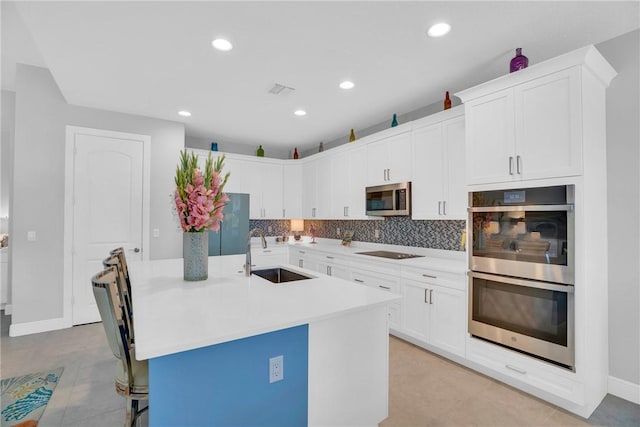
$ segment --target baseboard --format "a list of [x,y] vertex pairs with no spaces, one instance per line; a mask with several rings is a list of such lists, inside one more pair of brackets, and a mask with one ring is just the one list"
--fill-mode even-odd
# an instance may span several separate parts
[[615,377],[609,376],[608,379],[608,393],[610,394],[640,405],[640,384],[635,384],[625,380],[620,379]]
[[54,319],[50,319],[38,321],[22,323],[11,323],[9,330],[9,336],[14,337],[55,330],[64,329],[73,326],[68,321],[63,318],[56,318]]

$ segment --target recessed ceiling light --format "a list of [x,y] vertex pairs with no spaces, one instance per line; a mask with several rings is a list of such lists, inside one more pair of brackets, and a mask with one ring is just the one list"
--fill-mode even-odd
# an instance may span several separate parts
[[305,116],[307,114],[306,111],[302,110],[297,110],[293,113],[297,116]]
[[428,29],[427,34],[432,37],[440,37],[446,34],[450,31],[451,28],[449,24],[443,22],[435,24]]
[[178,114],[182,116],[187,117],[191,116],[191,113],[189,111],[183,110],[184,111],[179,111]]
[[222,51],[230,51],[233,47],[231,43],[227,40],[225,39],[219,38],[212,41],[212,46],[216,49]]
[[340,88],[345,89],[352,89],[355,85],[353,82],[349,81],[344,81],[339,84],[339,86]]

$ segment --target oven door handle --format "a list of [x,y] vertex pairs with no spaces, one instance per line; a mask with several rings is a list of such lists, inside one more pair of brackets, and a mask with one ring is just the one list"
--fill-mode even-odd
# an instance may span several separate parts
[[471,207],[467,208],[469,212],[499,212],[522,211],[565,211],[572,212],[574,208],[574,204],[566,204],[562,205],[526,205],[504,206]]
[[574,293],[574,285],[562,285],[546,282],[541,282],[523,279],[495,275],[470,271],[468,276],[475,278],[484,279],[497,282],[526,287],[562,292],[570,294]]

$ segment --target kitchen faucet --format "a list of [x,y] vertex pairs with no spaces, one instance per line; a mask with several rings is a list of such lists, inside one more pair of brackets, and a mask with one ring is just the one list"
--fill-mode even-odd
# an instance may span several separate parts
[[245,266],[244,267],[245,272],[245,276],[251,276],[251,237],[254,232],[258,232],[261,238],[261,242],[263,249],[267,249],[267,244],[264,232],[261,228],[253,228],[249,233],[247,238],[248,242],[246,254]]

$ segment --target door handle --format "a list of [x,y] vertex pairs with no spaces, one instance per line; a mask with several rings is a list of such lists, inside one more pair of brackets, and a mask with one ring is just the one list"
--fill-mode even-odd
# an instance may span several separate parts
[[513,156],[509,156],[509,174],[512,175],[513,175]]
[[517,174],[521,174],[521,157],[522,156],[518,155],[516,157],[516,170]]
[[130,249],[128,250],[133,252],[135,253],[137,253],[141,252],[141,249],[136,247],[137,248]]

